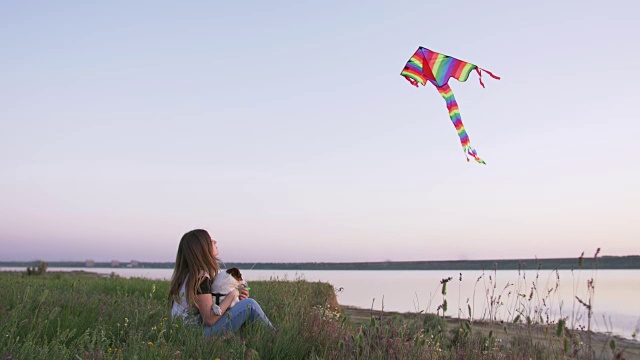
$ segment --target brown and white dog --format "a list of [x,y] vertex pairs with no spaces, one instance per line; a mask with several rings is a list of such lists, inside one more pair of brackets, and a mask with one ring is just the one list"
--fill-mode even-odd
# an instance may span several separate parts
[[[214,303],[212,307],[214,314],[218,315],[222,315],[222,312],[219,306],[222,301],[228,293],[234,289],[240,290],[248,288],[247,282],[242,278],[242,274],[238,268],[234,267],[223,272],[217,273],[211,286],[211,291],[214,299]],[[231,304],[229,308],[233,307],[239,300],[237,297]]]

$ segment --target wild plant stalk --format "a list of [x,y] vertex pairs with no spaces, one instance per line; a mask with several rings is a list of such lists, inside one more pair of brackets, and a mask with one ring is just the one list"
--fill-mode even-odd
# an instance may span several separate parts
[[[575,329],[575,324],[577,316],[576,303],[576,301],[577,287],[580,282],[581,271],[579,271],[577,280],[574,278],[573,282],[572,280],[574,298],[572,302],[572,321],[571,326],[574,331]],[[582,270],[584,255],[584,250],[579,257],[578,260],[578,268]],[[573,269],[571,269],[572,274],[574,273]]]
[[[501,290],[499,294],[496,293],[498,284],[497,273],[497,262],[489,275],[489,287],[485,284],[485,289],[489,320],[492,323],[497,321],[499,317],[500,310],[503,306],[503,298],[505,294],[513,284],[507,282]],[[511,292],[508,292],[506,297],[510,296]]]
[[446,292],[447,287],[447,283],[451,281],[453,277],[447,277],[449,278],[445,278],[440,281],[441,286],[442,302],[438,307],[437,309],[437,313],[439,313],[439,310],[442,309],[442,315],[443,319],[446,315],[445,314],[448,308],[448,304],[446,299],[446,295],[447,291]]
[[587,347],[590,354],[593,352],[592,342],[591,325],[591,321],[593,313],[593,307],[592,303],[594,298],[595,292],[595,281],[597,273],[597,266],[598,256],[600,252],[600,248],[599,247],[594,255],[594,263],[591,278],[587,280],[587,296],[586,300],[583,300],[577,296],[575,296],[577,300],[587,311]]
[[488,279],[490,287],[487,287],[487,283],[486,278],[483,282],[485,293],[485,302],[486,306],[484,307],[483,316],[482,318],[484,319],[488,309],[489,315],[489,321],[491,321],[491,313],[492,309],[491,298],[492,298],[494,293],[490,294],[490,290],[494,288],[492,278],[492,271],[495,275],[496,270],[496,266],[495,263],[493,268],[489,274]]
[[476,310],[475,304],[476,288],[481,279],[485,278],[484,277],[484,271],[483,269],[483,274],[477,278],[473,289],[472,302],[473,306],[472,308],[472,312],[470,315],[472,323],[476,318],[475,315],[475,308]]
[[521,302],[523,297],[526,296],[522,292],[522,285],[526,286],[526,273],[525,264],[520,262],[518,265],[518,274],[516,284],[514,291],[515,296],[514,297],[513,307],[511,313],[513,317],[509,321],[514,323],[518,323],[523,315],[520,309],[522,304]]
[[462,312],[462,310],[460,307],[461,290],[462,274],[463,273],[459,273],[458,284],[458,319],[460,319],[460,316]]

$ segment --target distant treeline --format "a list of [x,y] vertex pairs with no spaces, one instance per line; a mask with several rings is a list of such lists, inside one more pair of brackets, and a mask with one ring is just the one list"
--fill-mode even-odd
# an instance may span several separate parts
[[[502,270],[535,269],[548,270],[558,269],[562,270],[599,268],[597,269],[640,269],[640,256],[603,256],[596,259],[592,257],[578,258],[573,258],[505,260],[468,260],[446,261],[396,261],[374,262],[320,262],[264,263],[251,263],[229,262],[224,263],[224,268],[236,267],[244,269],[293,270],[490,270],[494,269]],[[96,262],[91,266],[87,266],[85,262],[77,261],[65,261],[63,262],[48,262],[49,268],[60,267],[73,267],[88,268],[92,267],[109,268],[120,268],[131,267],[130,263],[115,266],[110,262]],[[139,262],[136,268],[173,268],[174,262]],[[37,265],[41,260],[25,262],[0,262],[0,266],[9,267],[28,267]]]

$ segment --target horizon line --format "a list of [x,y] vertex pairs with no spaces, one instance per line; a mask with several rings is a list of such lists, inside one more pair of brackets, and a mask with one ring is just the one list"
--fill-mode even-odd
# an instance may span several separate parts
[[[385,260],[363,261],[226,261],[226,263],[253,264],[328,264],[379,263],[406,263],[429,262],[455,262],[478,261],[530,261],[549,260],[586,259],[594,258],[594,256],[581,256],[576,257],[556,257],[540,258],[536,257],[532,258],[494,258],[486,259],[428,260]],[[0,260],[0,263],[26,263],[37,262],[60,263],[85,263],[89,262],[98,263],[109,263],[118,262],[124,264],[135,262],[142,263],[175,263],[175,261],[148,261],[132,259],[133,260],[120,260],[116,259],[108,260],[96,260],[92,259],[78,260],[54,260],[33,259],[29,260]],[[599,255],[598,258],[613,258],[636,257],[640,257],[640,254],[632,254],[630,255]],[[219,262],[225,263],[224,260]]]

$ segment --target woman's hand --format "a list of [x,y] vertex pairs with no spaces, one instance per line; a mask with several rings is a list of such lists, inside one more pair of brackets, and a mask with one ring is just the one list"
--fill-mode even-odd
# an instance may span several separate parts
[[241,300],[245,299],[249,297],[249,293],[247,289],[245,288],[243,288],[239,293],[239,300]]

